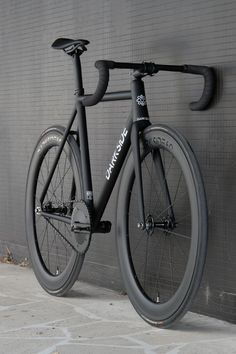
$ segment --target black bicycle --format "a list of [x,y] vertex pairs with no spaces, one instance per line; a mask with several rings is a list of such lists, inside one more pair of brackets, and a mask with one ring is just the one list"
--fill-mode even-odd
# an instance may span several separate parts
[[[60,38],[53,43],[53,48],[62,50],[73,57],[76,69],[76,103],[67,127],[53,126],[44,131],[37,142],[31,161],[27,179],[26,198],[26,225],[29,250],[34,271],[41,286],[49,293],[55,295],[64,295],[78,278],[92,235],[111,232],[111,221],[101,221],[104,211],[120,171],[122,171],[117,202],[117,248],[122,277],[128,295],[135,309],[143,319],[152,325],[163,327],[169,326],[186,312],[196,293],[202,277],[207,245],[207,206],[202,177],[194,153],[185,138],[177,131],[165,125],[152,125],[149,119],[143,79],[146,75],[152,76],[162,70],[200,75],[204,76],[204,89],[200,100],[190,104],[192,110],[202,110],[207,108],[213,96],[214,88],[214,70],[208,67],[189,65],[178,66],[149,63],[123,63],[111,61],[97,61],[95,65],[99,72],[99,81],[94,94],[85,96],[82,79],[80,56],[86,49],[89,41]],[[99,198],[94,200],[90,164],[85,107],[94,105],[101,101],[115,101],[118,100],[132,100],[132,109],[126,124],[122,129],[109,164],[104,172],[105,183]],[[131,90],[106,93],[109,79],[109,69],[133,69]],[[76,129],[71,128],[76,121]]]

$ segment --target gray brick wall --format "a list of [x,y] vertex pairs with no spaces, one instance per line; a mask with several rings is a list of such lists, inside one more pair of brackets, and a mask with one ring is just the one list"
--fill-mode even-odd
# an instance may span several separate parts
[[[202,83],[199,78],[175,74],[161,73],[147,82],[147,93],[152,121],[171,124],[186,135],[197,154],[204,176],[209,206],[209,246],[205,273],[201,289],[195,303],[195,310],[232,321],[236,321],[236,240],[235,235],[236,183],[235,177],[236,167],[236,99],[236,41],[236,2],[231,0],[165,1],[155,0],[89,0],[73,1],[0,0],[0,214],[0,253],[4,253],[7,244],[17,258],[27,255],[24,220],[24,200],[26,176],[30,158],[36,139],[42,130],[55,123],[65,124],[73,103],[73,70],[71,60],[60,52],[50,49],[51,43],[58,37],[84,38],[90,40],[89,51],[82,57],[84,72],[85,88],[92,92],[97,81],[97,74],[93,64],[96,59],[112,59],[126,61],[151,60],[162,63],[210,65],[215,66],[218,72],[218,87],[214,107],[206,112],[190,112],[187,104],[201,94]],[[119,136],[122,124],[126,119],[128,103],[103,103],[88,110],[88,117],[94,189],[96,195],[103,180],[105,167],[110,159],[114,138]],[[82,278],[117,289],[122,288],[117,265],[114,229],[110,236],[100,236],[92,242],[82,274]],[[126,72],[113,72],[110,89],[129,89],[129,77]],[[114,221],[116,188],[106,212],[106,217]]]

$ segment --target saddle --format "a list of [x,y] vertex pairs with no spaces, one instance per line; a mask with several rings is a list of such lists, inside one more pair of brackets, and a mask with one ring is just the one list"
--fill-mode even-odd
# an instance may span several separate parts
[[52,45],[52,48],[56,49],[60,49],[64,50],[65,53],[72,56],[78,51],[82,52],[81,53],[87,50],[86,45],[90,44],[89,43],[89,41],[81,39],[74,40],[74,39],[63,38],[59,38],[55,40]]

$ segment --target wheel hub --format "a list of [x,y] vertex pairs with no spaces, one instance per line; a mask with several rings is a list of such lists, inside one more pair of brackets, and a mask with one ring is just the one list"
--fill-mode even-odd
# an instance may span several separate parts
[[174,219],[171,216],[163,217],[160,222],[155,222],[153,216],[149,214],[146,219],[145,224],[144,226],[143,223],[138,223],[137,225],[139,229],[144,230],[147,232],[148,236],[151,236],[153,233],[155,228],[161,229],[164,231],[171,231],[176,227],[176,223]]
[[35,212],[38,214],[40,214],[41,211],[49,213],[56,213],[65,215],[67,214],[69,209],[68,208],[66,205],[66,203],[62,203],[58,205],[56,205],[50,201],[46,203],[42,206],[42,208],[39,206],[36,207]]

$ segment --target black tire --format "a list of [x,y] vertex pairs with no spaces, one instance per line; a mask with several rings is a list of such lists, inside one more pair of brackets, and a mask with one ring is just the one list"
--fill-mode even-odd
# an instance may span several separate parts
[[[31,161],[28,174],[26,189],[26,229],[29,253],[34,271],[37,278],[42,287],[50,294],[60,296],[65,295],[73,285],[77,279],[83,263],[84,256],[75,251],[66,240],[70,240],[71,234],[70,225],[51,219],[49,220],[40,215],[38,215],[36,211],[40,204],[38,200],[41,191],[49,171],[50,167],[63,135],[65,128],[58,126],[54,126],[49,128],[42,133],[35,148]],[[81,199],[80,156],[78,147],[74,138],[69,136],[63,150],[45,198],[45,203],[50,202],[55,207],[63,207],[62,215],[70,216],[72,211],[74,202]],[[63,235],[66,236],[64,240]]]
[[[136,189],[133,157],[131,152],[121,178],[117,207],[117,242],[118,256],[124,285],[131,302],[140,316],[151,325],[162,327],[168,327],[183,316],[192,302],[201,282],[207,247],[207,205],[202,178],[197,161],[191,148],[187,142],[178,132],[163,125],[157,126],[153,125],[145,129],[141,138],[142,154],[142,171],[145,209],[146,213],[145,230],[141,230],[137,225],[140,222]],[[165,180],[160,172],[160,160],[163,168]],[[167,183],[168,189],[164,187]],[[161,156],[161,160],[156,158]]]

